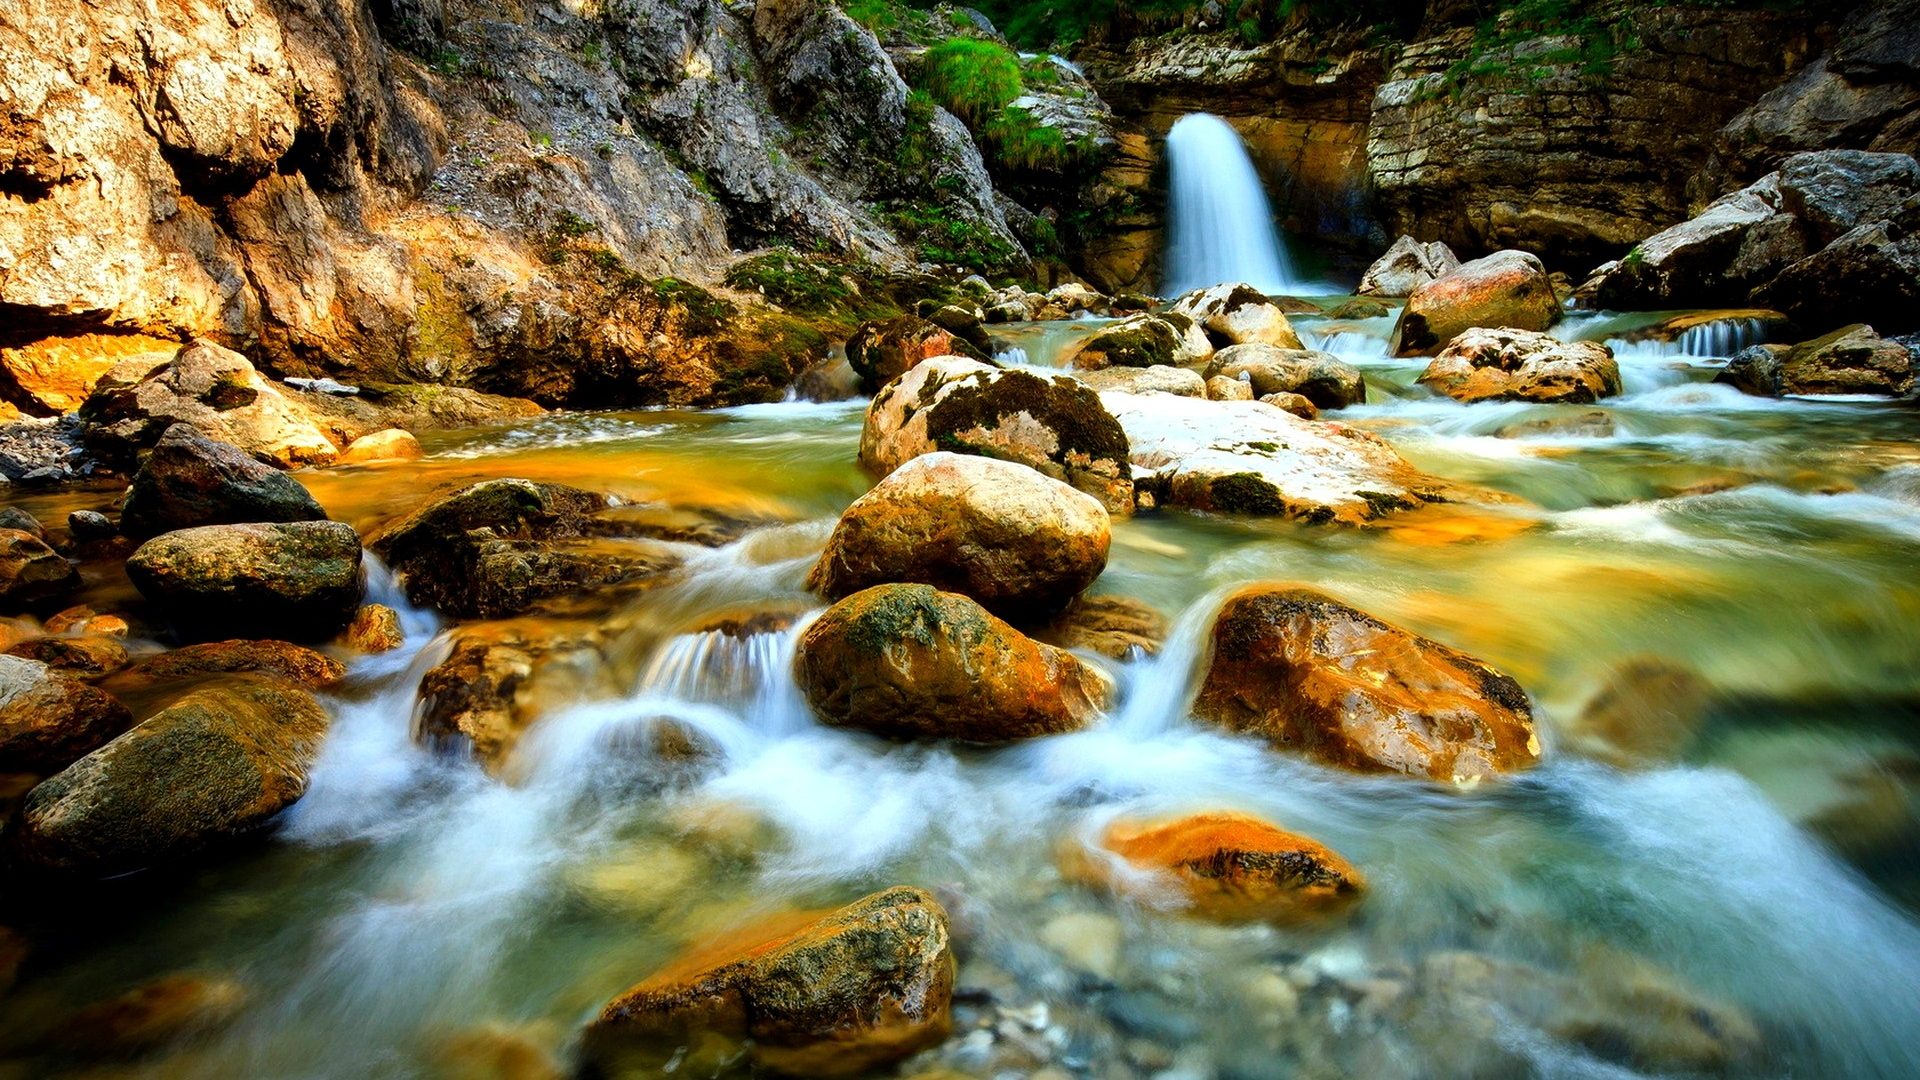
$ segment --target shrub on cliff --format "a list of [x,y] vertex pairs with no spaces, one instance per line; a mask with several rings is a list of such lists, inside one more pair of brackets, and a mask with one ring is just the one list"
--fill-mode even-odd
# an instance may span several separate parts
[[1022,94],[1023,86],[1019,56],[999,43],[971,38],[952,38],[937,45],[927,51],[922,86],[945,108],[975,129]]

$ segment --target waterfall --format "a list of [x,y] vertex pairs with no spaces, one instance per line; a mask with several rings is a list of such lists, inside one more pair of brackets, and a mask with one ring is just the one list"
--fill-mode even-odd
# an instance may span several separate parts
[[1171,127],[1166,142],[1170,176],[1168,240],[1162,290],[1169,296],[1224,282],[1245,282],[1266,293],[1288,293],[1296,284],[1275,232],[1272,212],[1259,177],[1240,137],[1226,122],[1211,114],[1193,113],[1182,118]]

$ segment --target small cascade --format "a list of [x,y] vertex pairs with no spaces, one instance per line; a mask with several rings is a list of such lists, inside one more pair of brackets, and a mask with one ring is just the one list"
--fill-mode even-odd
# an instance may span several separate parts
[[1641,339],[1610,339],[1606,343],[1618,357],[1625,359],[1660,359],[1679,358],[1726,359],[1751,346],[1762,343],[1767,339],[1770,324],[1765,320],[1748,316],[1708,321],[1692,327],[1671,340]]
[[1168,132],[1166,146],[1170,176],[1168,237],[1162,292],[1170,296],[1224,282],[1245,282],[1267,293],[1289,293],[1297,285],[1275,232],[1273,214],[1259,176],[1241,138],[1224,120],[1210,114],[1194,113],[1179,119]]
[[644,696],[739,708],[751,705],[785,680],[792,649],[789,635],[783,632],[735,633],[726,629],[674,636],[660,647],[639,680],[639,693]]

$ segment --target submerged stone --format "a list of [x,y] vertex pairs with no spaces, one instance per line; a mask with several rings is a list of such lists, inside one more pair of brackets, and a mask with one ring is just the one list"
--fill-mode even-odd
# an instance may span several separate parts
[[1391,625],[1309,589],[1287,585],[1250,586],[1226,600],[1210,634],[1213,652],[1194,710],[1201,719],[1266,739],[1273,745],[1329,765],[1369,772],[1394,772],[1465,785],[1536,764],[1542,751],[1526,693],[1514,680],[1464,653]]
[[1106,678],[1067,652],[1031,640],[966,597],[921,585],[881,585],[861,591],[835,604],[801,636],[794,663],[796,681],[823,722],[898,738],[941,738],[984,743],[997,743],[1080,730],[1094,719],[1112,692]]
[[771,919],[686,954],[608,1003],[584,1033],[583,1052],[589,1064],[604,1075],[652,1074],[666,1067],[700,1076],[735,1065],[742,1054],[757,1069],[802,1077],[840,1077],[870,1073],[943,1041],[950,1035],[954,966],[946,913],[932,896],[918,889],[896,886],[830,912],[796,912]]

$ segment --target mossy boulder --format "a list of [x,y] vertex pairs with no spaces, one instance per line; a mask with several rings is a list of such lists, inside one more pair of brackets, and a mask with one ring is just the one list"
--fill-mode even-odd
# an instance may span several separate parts
[[1534,765],[1542,752],[1526,693],[1512,678],[1461,652],[1389,624],[1309,589],[1288,585],[1250,586],[1226,600],[1211,631],[1212,654],[1194,710],[1201,719],[1263,738],[1275,746],[1333,766],[1368,772],[1394,772],[1463,785]]
[[1854,323],[1818,338],[1790,346],[1764,345],[1750,347],[1733,357],[1715,379],[1749,394],[1760,396],[1848,394],[1868,394],[1893,397],[1908,396],[1920,388],[1920,365],[1911,348],[1880,337],[1871,326]]
[[234,636],[323,640],[343,629],[360,603],[363,588],[360,538],[351,526],[337,521],[213,525],[170,532],[145,542],[127,562],[127,574],[136,587],[182,635],[201,640]]
[[824,722],[896,738],[944,738],[983,743],[998,743],[1079,730],[1091,722],[1110,697],[1106,678],[1065,651],[1032,641],[969,598],[923,585],[875,585],[836,603],[803,634],[795,658],[795,680]]
[[1464,331],[1478,327],[1544,332],[1559,319],[1561,308],[1544,266],[1537,257],[1522,251],[1503,250],[1458,266],[1411,293],[1395,327],[1391,351],[1396,356],[1433,356]]
[[1138,314],[1121,320],[1090,335],[1072,357],[1073,367],[1086,371],[1096,371],[1114,367],[1143,368],[1162,365],[1179,366],[1203,361],[1214,351],[1211,343],[1195,322],[1186,316]]
[[1208,812],[1161,819],[1115,818],[1090,845],[1072,839],[1061,846],[1060,867],[1067,878],[1150,902],[1170,900],[1201,917],[1230,922],[1247,921],[1302,922],[1342,911],[1363,894],[1366,880],[1348,861],[1318,842],[1250,815],[1232,812]]
[[297,480],[228,444],[209,439],[190,424],[179,423],[166,430],[134,476],[120,522],[121,533],[138,540],[184,528],[220,524],[325,520],[328,514]]
[[870,470],[885,475],[916,456],[943,450],[1018,462],[1095,497],[1113,514],[1127,514],[1132,510],[1132,483],[1126,435],[1093,390],[1066,376],[1050,376],[1022,370],[1003,370],[959,357],[943,357],[923,362],[876,394],[866,414],[859,459]]
[[307,790],[309,769],[329,724],[327,713],[307,692],[278,681],[237,676],[218,685],[195,690],[31,789],[10,838],[17,856],[29,868],[83,878],[106,878],[181,861],[265,827]]
[[49,773],[60,769],[132,726],[132,717],[127,708],[108,693],[50,668],[40,661],[0,655],[0,772]]
[[1328,353],[1256,343],[1231,346],[1216,353],[1204,372],[1208,378],[1223,376],[1247,381],[1255,398],[1278,393],[1296,393],[1308,399],[1319,409],[1338,409],[1366,402],[1365,380],[1358,369]]
[[983,362],[992,362],[988,351],[963,332],[916,315],[905,314],[891,320],[870,322],[860,327],[846,343],[847,361],[860,378],[862,391],[870,394],[925,360],[940,356],[958,355]]
[[809,587],[834,600],[878,584],[919,583],[962,594],[1009,618],[1056,612],[1088,586],[1105,568],[1110,540],[1109,515],[1096,499],[1020,464],[940,451],[913,459],[894,471],[846,510],[809,578]]
[[609,1002],[585,1031],[582,1052],[597,1075],[657,1075],[671,1069],[694,1075],[716,1075],[747,1061],[756,1072],[808,1077],[865,1076],[945,1040],[951,1032],[951,995],[955,969],[946,913],[932,896],[918,889],[896,886],[829,912],[790,912],[697,947]]
[[1475,328],[1461,333],[1426,367],[1417,382],[1461,402],[1500,401],[1525,401],[1554,404],[1590,404],[1622,393],[1621,376],[1610,347],[1591,341],[1564,342],[1545,334],[1518,330]]

